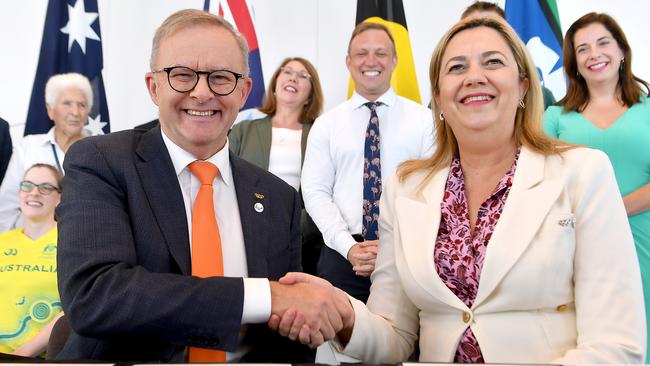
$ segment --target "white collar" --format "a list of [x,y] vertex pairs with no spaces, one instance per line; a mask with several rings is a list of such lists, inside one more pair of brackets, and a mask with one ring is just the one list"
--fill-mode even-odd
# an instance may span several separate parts
[[[380,102],[384,105],[389,107],[395,104],[397,97],[397,95],[391,86],[383,95],[382,95],[374,102]],[[355,90],[350,99],[353,109],[357,109],[363,106],[370,101],[356,92]]]
[[[166,146],[173,164],[177,177],[181,174],[183,170],[187,168],[187,165],[195,161],[200,160],[173,142],[165,133],[161,127],[161,133],[163,141]],[[231,168],[229,158],[229,144],[227,140],[226,143],[222,149],[204,161],[211,162],[219,168],[220,175],[224,183],[228,186],[231,184],[231,179],[232,175],[230,172]]]

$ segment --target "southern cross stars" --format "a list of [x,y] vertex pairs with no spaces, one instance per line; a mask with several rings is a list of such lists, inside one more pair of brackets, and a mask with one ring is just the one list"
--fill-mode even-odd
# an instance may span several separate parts
[[87,38],[99,41],[100,39],[96,32],[92,29],[91,25],[98,17],[98,13],[85,13],[85,7],[84,0],[77,0],[74,7],[68,5],[69,20],[65,27],[61,28],[61,32],[69,35],[68,44],[68,53],[71,50],[72,46],[75,41],[79,44],[83,53],[85,54],[86,46],[86,38]]

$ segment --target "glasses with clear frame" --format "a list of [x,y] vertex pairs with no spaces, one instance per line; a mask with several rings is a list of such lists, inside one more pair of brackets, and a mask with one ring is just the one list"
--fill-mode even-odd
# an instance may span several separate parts
[[61,189],[50,184],[46,183],[37,184],[33,182],[26,180],[20,181],[20,190],[24,192],[29,193],[35,188],[37,188],[39,193],[44,195],[48,195],[55,191],[61,194]]
[[281,73],[291,78],[295,78],[300,80],[311,81],[312,77],[311,76],[308,72],[304,71],[296,71],[289,67],[281,67]]
[[172,67],[167,67],[157,70],[153,70],[153,72],[166,72],[168,83],[173,90],[182,93],[186,93],[192,91],[198,83],[201,75],[206,75],[209,89],[214,93],[221,96],[226,96],[232,93],[236,87],[238,80],[245,75],[232,71],[223,69],[223,70],[206,71],[194,70],[188,67],[180,66],[174,66]]

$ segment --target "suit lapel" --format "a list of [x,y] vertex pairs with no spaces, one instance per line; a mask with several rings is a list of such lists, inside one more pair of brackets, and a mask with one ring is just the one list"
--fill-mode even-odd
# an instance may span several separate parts
[[[230,153],[230,160],[238,204],[247,260],[248,272],[248,276],[252,278],[268,277],[267,249],[265,245],[269,230],[270,220],[269,216],[271,211],[269,205],[272,198],[264,187],[258,187],[259,176],[242,160]],[[255,205],[259,203],[264,208],[261,213],[256,211]]]
[[135,164],[150,206],[172,256],[181,270],[182,274],[191,275],[191,262],[189,248],[189,235],[184,204],[178,180],[171,159],[162,139],[160,127],[158,126],[144,133],[136,148],[136,153],[140,159],[136,159]]
[[408,270],[419,285],[435,298],[453,307],[461,309],[467,308],[458,297],[446,286],[437,273],[434,262],[434,247],[436,240],[441,216],[440,204],[443,196],[449,168],[437,172],[423,189],[421,197],[397,196],[395,204],[396,215],[399,225],[399,233]]
[[480,282],[474,306],[478,306],[487,299],[508,272],[515,264],[529,245],[561,191],[563,186],[562,179],[544,180],[544,172],[546,157],[522,147],[512,186],[501,215],[488,245],[481,274]]

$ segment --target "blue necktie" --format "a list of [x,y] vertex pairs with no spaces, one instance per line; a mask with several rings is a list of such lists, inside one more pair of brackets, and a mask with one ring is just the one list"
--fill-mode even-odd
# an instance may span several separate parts
[[382,192],[381,179],[380,144],[379,122],[376,108],[383,103],[380,102],[368,102],[363,104],[370,109],[370,118],[366,132],[364,152],[364,165],[363,180],[364,184],[363,195],[363,225],[362,234],[365,240],[374,240],[378,239],[379,200]]

